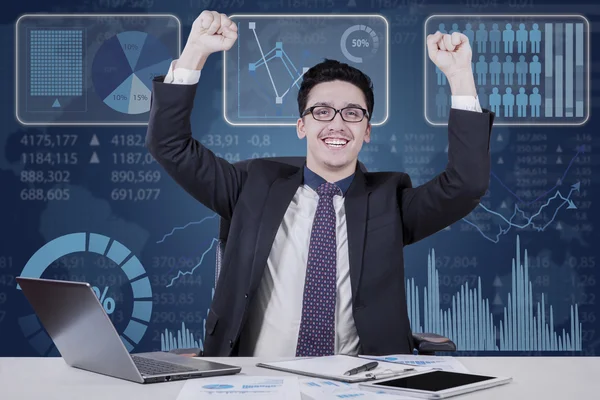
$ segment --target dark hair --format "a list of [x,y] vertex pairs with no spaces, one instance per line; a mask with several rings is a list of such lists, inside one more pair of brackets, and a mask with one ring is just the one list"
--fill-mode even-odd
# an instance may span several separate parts
[[345,63],[329,59],[324,59],[324,61],[310,68],[303,76],[303,80],[298,93],[298,100],[299,114],[302,115],[306,108],[308,96],[311,89],[316,85],[320,83],[338,80],[349,82],[361,89],[364,94],[370,119],[372,117],[374,104],[373,85],[371,79],[360,70]]

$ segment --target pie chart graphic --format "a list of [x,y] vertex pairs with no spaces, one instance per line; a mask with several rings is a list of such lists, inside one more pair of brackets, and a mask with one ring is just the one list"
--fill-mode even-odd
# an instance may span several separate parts
[[173,58],[166,46],[154,36],[145,32],[137,31],[126,31],[118,34],[105,41],[100,47],[94,57],[92,68],[92,79],[95,92],[106,105],[116,111],[125,114],[141,114],[150,111],[150,98],[153,78],[158,75],[166,75]]

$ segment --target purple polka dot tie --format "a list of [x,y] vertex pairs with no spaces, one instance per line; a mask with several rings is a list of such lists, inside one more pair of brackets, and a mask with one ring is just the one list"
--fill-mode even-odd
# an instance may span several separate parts
[[336,216],[332,197],[337,194],[342,195],[339,187],[331,183],[324,183],[317,188],[319,199],[312,227],[309,249],[303,300],[303,307],[296,353],[297,357],[334,355],[335,331],[336,277],[336,259],[337,255],[336,240]]

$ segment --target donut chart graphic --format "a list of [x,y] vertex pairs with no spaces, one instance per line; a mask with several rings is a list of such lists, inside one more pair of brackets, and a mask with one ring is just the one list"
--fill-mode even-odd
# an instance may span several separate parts
[[[76,253],[86,252],[99,254],[113,261],[127,277],[133,294],[133,309],[131,317],[120,338],[130,353],[143,337],[147,329],[152,312],[152,291],[149,278],[145,276],[146,272],[140,261],[129,249],[119,242],[101,234],[80,232],[65,235],[52,240],[36,251],[28,261],[22,271],[21,276],[35,278],[40,278],[49,266],[54,262],[64,256]],[[22,332],[34,349],[41,355],[58,356],[58,352],[54,346],[52,340],[43,328],[35,314],[30,314],[19,318],[18,323]],[[16,289],[21,290],[18,284]]]
[[166,46],[155,37],[145,32],[137,31],[123,31],[105,41],[95,54],[92,67],[92,79],[95,91],[107,106],[118,112],[126,114],[139,114],[148,112],[150,108],[150,98],[153,78],[158,75],[165,75],[173,59]]

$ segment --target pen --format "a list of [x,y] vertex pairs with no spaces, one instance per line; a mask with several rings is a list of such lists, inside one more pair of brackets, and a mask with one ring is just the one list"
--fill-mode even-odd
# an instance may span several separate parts
[[360,372],[369,371],[374,369],[378,366],[378,362],[377,361],[373,361],[358,367],[351,369],[344,373],[345,376],[354,375]]
[[379,374],[374,374],[372,373],[366,374],[366,377],[378,380],[381,379],[394,377],[403,375],[411,371],[415,371],[415,369],[413,368],[406,368],[406,369],[399,371],[395,371],[384,373],[386,372]]

